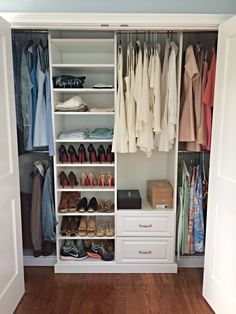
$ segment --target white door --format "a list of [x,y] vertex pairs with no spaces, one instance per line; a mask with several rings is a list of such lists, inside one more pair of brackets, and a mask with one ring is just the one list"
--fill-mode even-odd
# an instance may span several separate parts
[[7,314],[13,313],[16,306],[19,302],[24,293],[23,259],[22,246],[20,203],[19,179],[18,166],[16,129],[15,111],[14,90],[12,55],[10,25],[0,17],[0,313]]
[[236,16],[221,25],[219,31],[217,57],[217,66],[214,109],[213,126],[213,133],[209,184],[210,184],[207,222],[206,249],[203,291],[203,295],[215,312],[225,314],[236,314]]

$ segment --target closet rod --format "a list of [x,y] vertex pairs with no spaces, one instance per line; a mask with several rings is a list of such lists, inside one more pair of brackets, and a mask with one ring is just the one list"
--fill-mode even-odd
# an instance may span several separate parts
[[21,33],[32,34],[37,33],[48,34],[48,31],[42,30],[17,30],[19,29],[15,30],[13,29],[12,31],[15,33]]
[[156,30],[139,31],[134,30],[126,31],[119,30],[118,32],[117,30],[117,34],[132,34],[130,33],[135,34],[172,34],[177,33],[179,32],[171,31],[163,31],[159,30],[155,31]]

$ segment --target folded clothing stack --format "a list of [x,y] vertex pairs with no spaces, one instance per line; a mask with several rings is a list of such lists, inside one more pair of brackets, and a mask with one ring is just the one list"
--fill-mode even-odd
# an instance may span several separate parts
[[82,96],[74,96],[68,100],[64,102],[57,102],[56,107],[56,111],[74,111],[83,112],[88,111],[88,104],[80,97]]
[[89,133],[89,129],[87,128],[80,128],[80,129],[64,131],[60,133],[58,138],[61,139],[80,139],[82,140],[87,138]]
[[92,139],[111,139],[112,141],[113,135],[113,129],[105,128],[96,128],[89,133],[89,138]]

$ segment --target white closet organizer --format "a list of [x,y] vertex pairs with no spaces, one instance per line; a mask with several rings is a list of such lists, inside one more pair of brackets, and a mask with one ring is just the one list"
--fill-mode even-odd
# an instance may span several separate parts
[[[55,209],[58,222],[57,231],[57,246],[55,272],[154,272],[177,272],[177,265],[182,263],[176,261],[176,218],[177,196],[177,180],[179,147],[177,139],[171,151],[167,152],[156,152],[149,158],[142,152],[131,154],[116,154],[114,163],[91,163],[60,163],[58,151],[61,143],[67,148],[71,144],[77,149],[82,142],[86,149],[91,142],[96,150],[101,143],[106,148],[112,140],[68,139],[60,139],[59,134],[64,131],[80,128],[114,127],[114,112],[65,112],[55,111],[56,102],[67,100],[76,95],[80,95],[91,106],[105,108],[115,108],[117,83],[116,58],[118,32],[111,30],[104,31],[98,30],[85,30],[71,31],[49,31],[49,53],[51,77],[62,74],[81,76],[86,75],[84,87],[76,89],[56,88],[51,83],[52,116],[54,128],[54,139],[56,155],[54,159]],[[115,257],[113,261],[107,262],[90,258],[80,261],[65,261],[60,259],[60,251],[65,239],[86,239],[90,237],[61,237],[60,232],[61,223],[64,216],[85,216],[96,216],[98,221],[114,221],[115,235],[111,238],[114,242]],[[58,213],[58,209],[62,191],[79,191],[82,197],[113,200],[115,207],[114,213],[102,213],[96,212],[92,214],[75,212],[71,213]],[[194,43],[198,40],[211,40],[213,35],[202,32],[185,33],[180,31],[171,32],[157,29],[153,29],[149,31],[157,32],[157,40],[161,45],[161,57],[163,58],[165,40],[169,35],[179,47],[177,59],[178,105],[178,113],[180,106],[180,99],[183,49],[189,43]],[[153,210],[146,199],[146,181],[152,179],[166,179],[171,183],[174,189],[173,208],[166,210]],[[79,182],[80,172],[92,169],[98,178],[101,172],[110,172],[114,178],[114,187],[82,186],[68,187],[64,188],[60,185],[59,174],[62,170],[67,174],[73,170]],[[117,189],[139,189],[142,197],[142,210],[117,210]],[[203,256],[185,257],[182,266],[203,266]],[[134,29],[132,37],[143,41],[145,37],[143,30]],[[95,83],[102,83],[112,85],[111,89],[93,89]],[[126,46],[126,34],[122,42]],[[178,140],[178,123],[177,125],[177,138]]]

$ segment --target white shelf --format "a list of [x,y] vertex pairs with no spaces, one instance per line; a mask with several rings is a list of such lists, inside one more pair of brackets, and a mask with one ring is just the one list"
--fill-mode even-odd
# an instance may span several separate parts
[[60,240],[79,240],[77,239],[86,240],[114,240],[115,238],[115,236],[109,237],[105,236],[103,237],[93,236],[95,237],[83,236],[84,237],[80,236],[58,236],[57,239]]
[[68,93],[73,94],[77,93],[82,94],[110,94],[115,92],[115,89],[113,88],[98,89],[94,88],[53,88],[53,92],[62,93]]
[[56,112],[58,111],[54,112],[54,115],[77,115],[86,116],[95,115],[104,116],[102,115],[114,116],[115,112],[114,111],[112,112],[88,112],[90,111],[86,112],[64,112],[60,111]]
[[114,53],[114,38],[110,39],[103,38],[105,39],[90,38],[86,39],[82,38],[57,38],[55,39],[51,39],[51,42],[53,46],[54,46],[62,52],[65,53],[87,52],[94,48],[93,50],[97,53]]
[[60,260],[57,264],[74,264],[78,265],[81,264],[85,265],[88,264],[93,264],[95,267],[95,263],[97,265],[104,265],[108,264],[109,265],[114,264],[115,266],[116,262],[114,260],[110,261],[103,261],[102,259],[98,259],[89,257],[88,258],[81,260],[64,260],[60,259]]
[[72,212],[62,213],[58,212],[57,215],[60,216],[114,216],[115,214],[115,212],[110,213],[96,212],[98,211],[92,212],[83,212],[75,211],[77,212]]
[[87,72],[88,70],[89,72],[92,70],[101,70],[107,69],[114,70],[114,64],[69,64],[59,63],[57,64],[52,64],[53,69],[54,68],[61,69],[82,69]]
[[115,164],[113,163],[108,163],[110,164],[106,163],[76,163],[70,164],[62,163],[58,163],[57,162],[56,167],[82,167],[80,168],[87,167],[92,168],[96,167],[100,168],[98,167],[115,167]]
[[99,188],[95,187],[91,188],[87,187],[84,188],[82,187],[78,188],[57,188],[57,191],[60,192],[75,192],[73,191],[78,192],[76,191],[81,192],[114,192],[115,190],[115,188],[114,187],[110,188]]
[[68,143],[72,142],[85,143],[110,143],[114,140],[110,139],[112,140],[104,140],[106,139],[102,140],[88,139],[79,140],[75,139],[56,139],[55,142],[60,143]]

